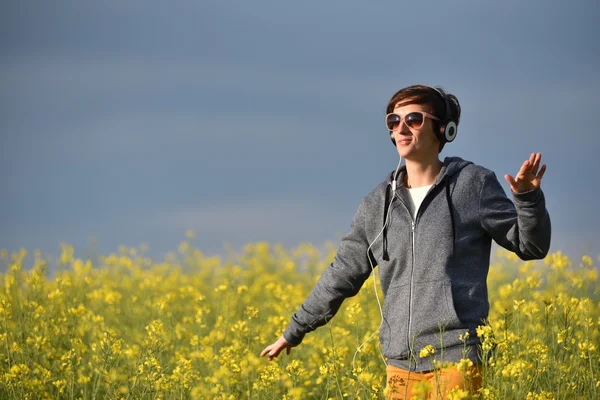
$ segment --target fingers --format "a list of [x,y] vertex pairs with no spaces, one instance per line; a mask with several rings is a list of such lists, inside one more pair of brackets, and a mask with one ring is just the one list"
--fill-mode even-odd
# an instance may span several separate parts
[[260,354],[261,358],[262,357],[268,354],[268,360],[271,361],[275,358],[278,357],[281,352],[284,348],[286,349],[286,353],[289,355],[291,351],[291,346],[286,344],[286,345],[281,344],[277,342],[273,344],[266,347]]
[[270,352],[270,351],[272,347],[272,345],[268,346],[260,353],[261,358],[262,357],[269,352]]
[[526,176],[530,169],[531,165],[531,164],[530,160],[525,160],[527,161],[524,161],[517,174],[517,179],[521,178],[525,176]]
[[505,180],[509,183],[511,191],[515,193],[534,189],[539,187],[542,178],[546,170],[546,164],[540,166],[541,162],[541,153],[531,153],[528,159],[524,161],[517,174],[514,178],[508,174],[505,175]]
[[517,180],[526,176],[530,173],[535,177],[538,173],[538,169],[541,162],[541,153],[530,153],[529,159],[525,160],[517,174]]
[[538,174],[537,175],[537,180],[540,182],[546,170],[546,166],[544,163],[541,168]]
[[531,173],[534,173],[532,174],[537,175],[541,160],[541,153],[531,153],[535,155],[535,156],[532,163],[531,161],[531,157],[530,156],[531,169]]
[[282,349],[281,348],[277,348],[279,349],[271,350],[269,353],[268,361],[272,361],[274,358],[278,357]]
[[262,357],[268,354],[268,360],[271,361],[278,356],[281,350],[281,349],[276,348],[274,344],[269,346],[268,346],[261,352],[260,356]]
[[538,170],[539,166],[540,168],[541,158],[541,153],[537,153],[536,155],[536,159],[535,159],[533,171],[537,174]]
[[515,180],[511,175],[507,174],[504,176],[505,178],[509,184],[510,185],[511,191],[516,192],[517,190],[517,184]]

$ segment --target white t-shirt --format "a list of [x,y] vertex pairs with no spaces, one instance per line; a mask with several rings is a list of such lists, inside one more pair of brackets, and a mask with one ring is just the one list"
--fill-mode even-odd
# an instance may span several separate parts
[[408,205],[409,206],[409,210],[414,220],[417,213],[422,202],[428,191],[433,185],[426,186],[415,188],[409,188],[405,189],[410,193],[409,199],[411,200]]

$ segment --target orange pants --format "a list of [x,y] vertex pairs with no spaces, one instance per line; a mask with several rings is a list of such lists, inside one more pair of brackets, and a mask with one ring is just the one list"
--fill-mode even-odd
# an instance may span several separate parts
[[386,368],[389,397],[390,400],[420,399],[437,400],[446,399],[449,392],[456,387],[465,391],[471,394],[477,394],[482,382],[481,373],[481,364],[476,364],[471,367],[469,376],[460,371],[455,367],[444,368],[436,371],[420,372],[411,372],[389,365]]

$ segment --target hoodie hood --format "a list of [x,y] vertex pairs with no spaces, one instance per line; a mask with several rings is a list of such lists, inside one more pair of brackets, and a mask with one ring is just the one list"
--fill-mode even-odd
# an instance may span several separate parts
[[[438,175],[434,184],[436,185],[440,183],[445,177],[450,177],[454,175],[468,165],[473,164],[471,161],[467,161],[459,157],[446,157],[444,160],[443,165]],[[398,171],[397,184],[398,188],[403,181],[404,176],[406,173],[406,165],[402,165]],[[387,185],[391,185],[395,174],[395,170],[387,174],[386,180]]]

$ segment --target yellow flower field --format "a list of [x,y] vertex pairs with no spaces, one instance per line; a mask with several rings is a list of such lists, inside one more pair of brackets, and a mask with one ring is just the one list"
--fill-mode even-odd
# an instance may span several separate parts
[[[118,253],[102,256],[95,262],[74,258],[74,249],[64,244],[56,272],[48,272],[49,261],[23,250],[17,254],[0,253],[1,288],[0,297],[0,398],[5,399],[320,399],[385,399],[385,366],[379,354],[377,334],[357,354],[353,370],[352,361],[358,346],[376,331],[381,322],[371,276],[358,295],[345,301],[336,317],[329,324],[308,335],[300,346],[270,362],[258,354],[279,336],[324,269],[332,262],[336,249],[329,244],[325,253],[308,244],[289,250],[265,243],[248,244],[240,254],[230,254],[226,259],[206,256],[186,241],[163,261],[151,260],[144,255],[145,248],[120,248]],[[497,254],[488,278],[491,310],[489,325],[482,325],[477,332],[486,348],[496,349],[483,366],[483,399],[600,399],[600,314],[597,263],[588,256],[572,261],[557,251],[544,260],[524,262],[503,250]],[[420,351],[422,357],[436,357],[435,350],[426,347]],[[468,359],[455,366],[462,371],[469,371]],[[458,388],[451,396],[456,399],[468,398]],[[424,398],[427,388],[423,386],[415,398]]]

